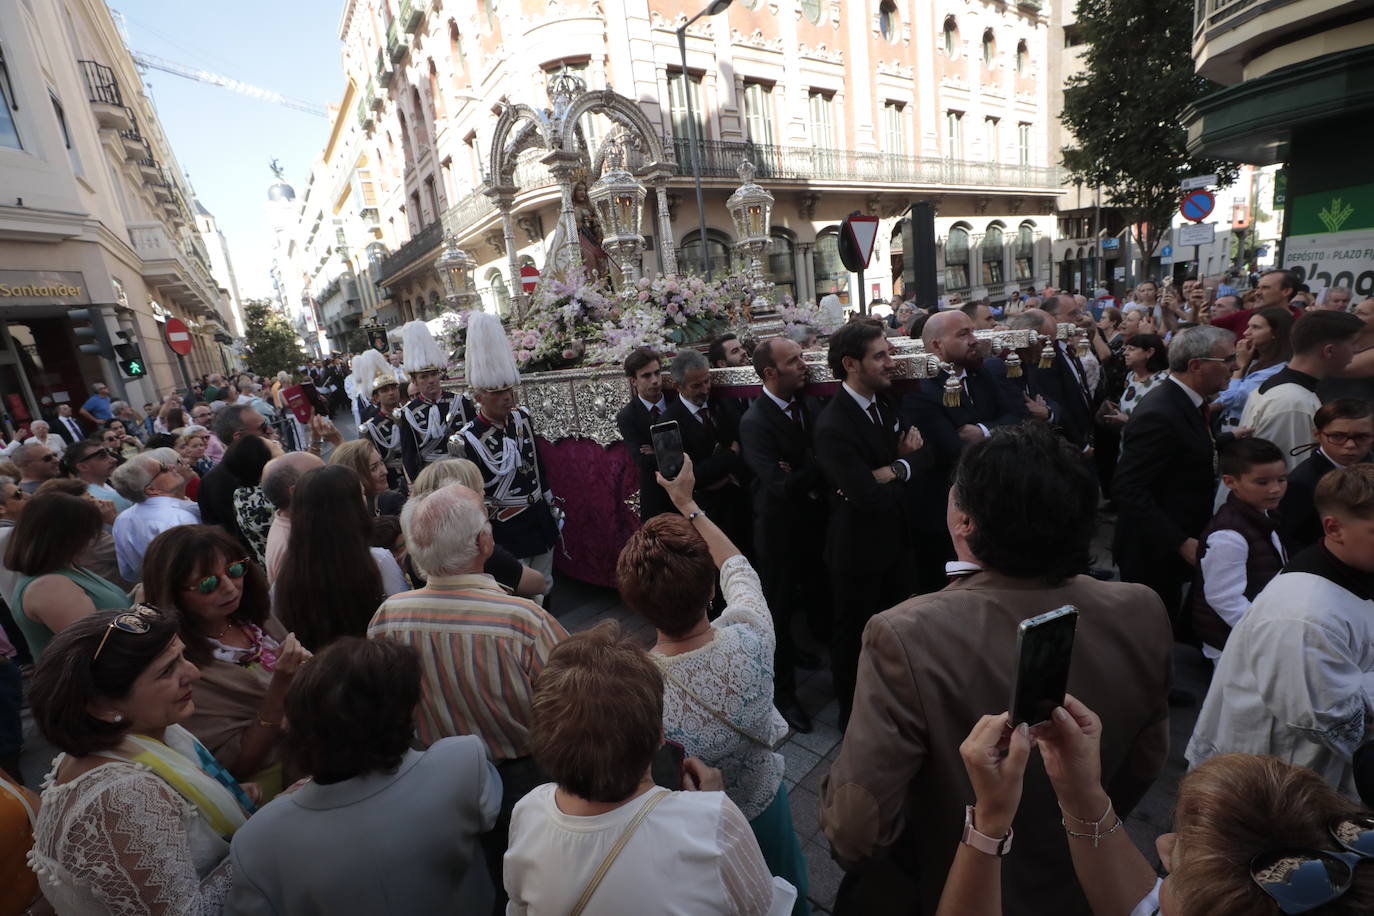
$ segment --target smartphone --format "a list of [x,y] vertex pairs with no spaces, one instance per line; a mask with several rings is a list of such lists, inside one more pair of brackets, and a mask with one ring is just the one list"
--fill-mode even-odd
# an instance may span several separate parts
[[1049,720],[1055,707],[1062,705],[1066,693],[1078,614],[1076,607],[1067,605],[1021,622],[1018,628],[1017,643],[1017,665],[1010,705],[1011,716],[1010,725],[1014,726],[1022,722],[1035,725]]
[[284,400],[298,421],[303,424],[308,424],[314,412],[314,408],[302,385],[293,385],[281,390]]
[[674,479],[681,471],[684,464],[682,439],[678,421],[670,420],[651,426],[652,442],[660,474],[667,479]]
[[674,791],[682,790],[684,782],[684,765],[686,753],[682,745],[666,739],[659,749],[655,752],[651,767],[651,777],[655,784]]

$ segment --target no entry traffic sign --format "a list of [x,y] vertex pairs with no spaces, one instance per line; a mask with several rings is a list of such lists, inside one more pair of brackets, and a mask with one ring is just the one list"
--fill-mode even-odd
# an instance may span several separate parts
[[1204,189],[1198,189],[1189,192],[1185,195],[1180,206],[1180,212],[1183,217],[1193,222],[1201,222],[1211,215],[1215,206],[1215,199],[1212,193]]
[[164,326],[164,332],[169,346],[176,353],[182,356],[189,355],[194,347],[188,327],[179,318],[169,317]]
[[520,268],[520,275],[522,290],[526,293],[533,293],[537,286],[539,275],[539,271],[532,265],[526,265]]

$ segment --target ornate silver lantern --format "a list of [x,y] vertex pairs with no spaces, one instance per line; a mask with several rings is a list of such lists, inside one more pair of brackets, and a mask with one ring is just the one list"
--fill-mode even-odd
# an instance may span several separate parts
[[470,308],[476,298],[472,291],[472,275],[477,266],[475,259],[467,252],[458,246],[455,235],[447,235],[444,248],[435,263],[435,269],[444,287],[446,301],[454,310]]
[[762,258],[771,246],[770,227],[774,198],[767,190],[753,181],[757,170],[750,160],[745,159],[737,170],[742,182],[741,186],[727,200],[726,205],[734,224],[736,236],[736,246],[747,258],[746,274],[756,294],[763,295],[767,284],[764,278]]
[[603,233],[602,248],[609,253],[621,270],[623,281],[627,284],[637,281],[639,276],[639,254],[645,244],[641,232],[641,225],[646,189],[626,167],[627,157],[623,138],[618,132],[606,140],[604,165],[602,175],[588,190],[588,197],[593,205]]

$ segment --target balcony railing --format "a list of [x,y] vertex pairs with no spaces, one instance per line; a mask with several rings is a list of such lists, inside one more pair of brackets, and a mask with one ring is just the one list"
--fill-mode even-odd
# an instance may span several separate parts
[[117,80],[111,68],[91,60],[79,60],[88,95],[88,100],[93,103],[124,107],[124,105]]
[[381,87],[388,87],[393,78],[395,73],[392,63],[387,56],[385,50],[379,48],[377,56],[377,82]]
[[387,53],[393,63],[400,63],[409,52],[410,44],[410,38],[399,26],[398,21],[394,19],[389,23],[387,30]]
[[[869,183],[950,186],[1059,188],[1062,181],[1062,171],[1058,168],[859,151],[715,141],[701,144],[699,151],[701,176],[738,180],[737,170],[742,159],[747,156],[755,163],[758,179],[815,181],[833,180]],[[685,139],[672,142],[677,161],[676,174],[682,176],[692,175],[690,144]]]
[[[1195,33],[1212,33],[1218,30],[1238,25],[1243,15],[1262,0],[1195,0]],[[1265,8],[1277,5],[1271,1],[1264,3]]]
[[415,4],[410,0],[400,0],[400,14],[399,19],[402,23],[405,31],[412,33],[416,31],[424,19],[425,9],[424,3]]

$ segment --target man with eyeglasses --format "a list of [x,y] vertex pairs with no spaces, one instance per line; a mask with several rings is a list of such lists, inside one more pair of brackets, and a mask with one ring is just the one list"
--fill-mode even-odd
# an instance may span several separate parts
[[127,581],[140,581],[143,556],[153,539],[167,529],[183,525],[200,524],[201,514],[197,504],[184,498],[188,477],[183,473],[180,457],[173,461],[165,460],[176,453],[171,450],[157,449],[131,457],[111,475],[111,483],[116,490],[133,504],[128,510],[120,513],[114,522],[113,531],[120,574]]
[[31,440],[17,447],[11,458],[20,470],[21,476],[18,486],[25,494],[33,494],[46,481],[58,475],[58,456],[39,443]]
[[73,445],[67,452],[66,459],[69,467],[75,472],[75,476],[86,484],[88,494],[99,500],[107,500],[113,502],[118,513],[130,507],[132,503],[108,485],[109,478],[119,462],[117,456],[98,439],[86,439]]
[[1354,354],[1354,343],[1364,326],[1359,318],[1350,313],[1314,310],[1305,314],[1293,326],[1290,336],[1293,354],[1286,367],[1264,381],[1247,399],[1239,426],[1253,428],[1255,436],[1274,442],[1283,450],[1290,472],[1301,459],[1293,455],[1293,450],[1312,442],[1312,418],[1321,405],[1317,390],[1321,380],[1337,375],[1346,368]]

